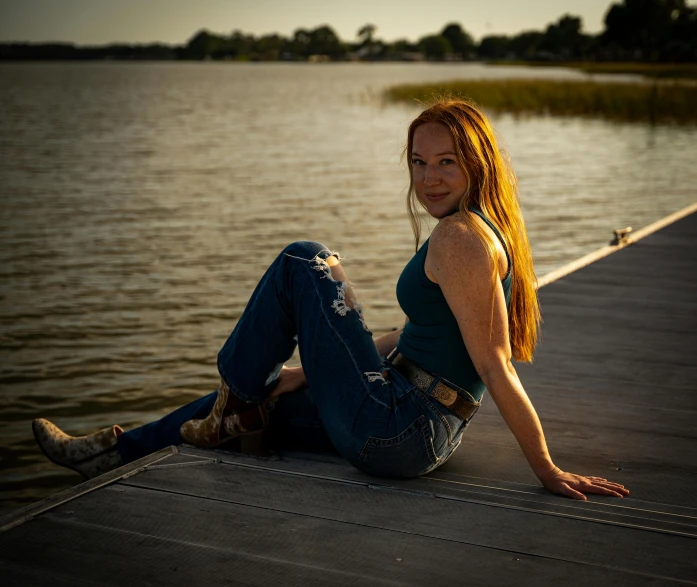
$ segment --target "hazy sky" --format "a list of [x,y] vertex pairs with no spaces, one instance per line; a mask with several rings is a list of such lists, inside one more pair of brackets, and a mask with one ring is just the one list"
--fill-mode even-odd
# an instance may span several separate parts
[[132,43],[156,41],[181,45],[202,27],[220,33],[228,33],[235,29],[256,35],[275,32],[289,37],[296,28],[329,24],[344,41],[354,40],[359,27],[368,22],[378,26],[377,37],[389,41],[401,38],[415,40],[422,35],[437,32],[448,22],[458,22],[477,39],[488,34],[513,34],[525,29],[541,29],[565,13],[582,16],[586,33],[601,31],[604,15],[612,0],[0,0],[0,41],[69,41],[81,44],[101,44],[118,41]]

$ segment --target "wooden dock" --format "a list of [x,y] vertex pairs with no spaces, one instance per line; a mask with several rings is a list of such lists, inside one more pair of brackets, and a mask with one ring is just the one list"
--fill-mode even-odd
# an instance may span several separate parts
[[539,413],[556,463],[566,470],[605,477],[625,484],[633,492],[628,499],[593,497],[584,503],[551,495],[540,487],[490,398],[475,418],[460,448],[448,463],[429,476],[405,482],[366,477],[332,454],[289,453],[270,459],[183,447],[167,449],[0,519],[0,574],[3,586],[150,585],[276,585],[416,585],[573,586],[606,585],[635,587],[697,584],[697,212],[688,214],[610,255],[599,254],[558,280],[549,279],[540,293],[544,320],[542,342],[533,365],[519,367],[520,376]]

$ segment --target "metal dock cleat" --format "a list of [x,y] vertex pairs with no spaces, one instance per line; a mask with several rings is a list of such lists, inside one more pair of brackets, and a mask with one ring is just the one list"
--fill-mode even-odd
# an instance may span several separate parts
[[632,241],[628,235],[632,232],[632,228],[630,225],[629,227],[617,229],[614,230],[614,236],[613,240],[608,243],[612,246],[617,246],[623,244],[628,244]]

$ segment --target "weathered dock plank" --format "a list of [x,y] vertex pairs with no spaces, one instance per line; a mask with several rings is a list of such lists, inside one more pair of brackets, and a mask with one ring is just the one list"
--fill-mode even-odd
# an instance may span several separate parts
[[[306,463],[298,469],[290,458],[271,467],[248,458],[220,455],[221,463],[210,457],[210,466],[197,467],[195,475],[188,467],[154,468],[81,498],[80,503],[61,506],[13,530],[14,540],[3,545],[3,560],[16,565],[25,560],[28,541],[42,555],[33,561],[33,569],[64,578],[79,569],[99,584],[110,585],[129,580],[141,584],[188,585],[192,583],[265,585],[280,581],[284,585],[316,584],[363,585],[383,584],[412,585],[445,581],[460,583],[536,585],[562,579],[568,585],[607,584],[659,585],[690,578],[695,567],[689,559],[671,567],[669,575],[656,573],[656,565],[694,542],[695,526],[647,518],[609,515],[598,508],[584,511],[564,499],[532,492],[510,499],[507,488],[494,495],[477,494],[457,497],[458,491],[444,485],[434,493],[423,491],[428,480],[391,484],[361,475],[342,463]],[[206,454],[187,448],[185,454]]]
[[367,477],[332,454],[287,453],[268,459],[184,447],[158,453],[0,520],[0,569],[3,585],[319,585],[495,585],[536,586],[562,582],[566,585],[652,586],[697,584],[697,383],[697,214],[691,214],[629,246],[544,286],[540,293],[544,318],[543,339],[534,364],[519,367],[520,376],[539,411],[556,464],[575,472],[601,475],[625,483],[633,494],[624,500],[594,496],[584,503],[551,495],[540,487],[490,398],[476,416],[454,458],[431,475],[414,480],[398,481]]

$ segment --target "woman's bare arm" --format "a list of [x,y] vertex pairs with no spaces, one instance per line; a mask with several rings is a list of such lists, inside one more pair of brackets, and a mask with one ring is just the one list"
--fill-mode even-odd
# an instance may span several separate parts
[[378,352],[382,356],[387,356],[396,346],[403,329],[402,327],[400,329],[390,332],[374,339]]
[[622,486],[597,477],[585,477],[561,471],[552,461],[538,416],[512,365],[505,298],[500,281],[494,274],[494,265],[479,237],[467,228],[463,221],[454,218],[441,221],[429,240],[428,263],[429,274],[440,286],[446,299],[458,322],[466,347],[476,369],[480,375],[506,423],[514,435],[531,467],[544,486],[555,493],[579,499],[586,499],[582,492],[621,496],[629,494]]

